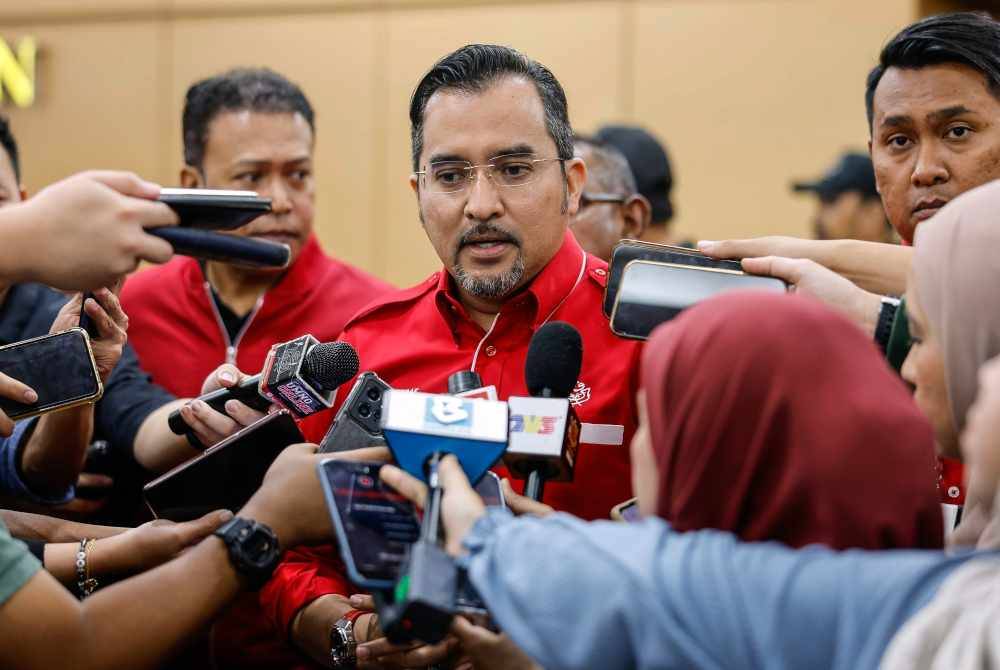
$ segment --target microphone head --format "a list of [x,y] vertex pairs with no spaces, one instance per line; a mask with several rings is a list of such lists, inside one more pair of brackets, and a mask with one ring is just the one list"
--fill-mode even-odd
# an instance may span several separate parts
[[360,364],[356,350],[349,344],[341,341],[316,344],[308,351],[302,364],[302,374],[309,382],[322,391],[332,391],[357,374]]
[[543,325],[534,333],[529,344],[525,366],[525,377],[528,390],[531,395],[537,397],[568,397],[576,385],[581,368],[583,351],[582,339],[576,328],[566,322],[554,321]]

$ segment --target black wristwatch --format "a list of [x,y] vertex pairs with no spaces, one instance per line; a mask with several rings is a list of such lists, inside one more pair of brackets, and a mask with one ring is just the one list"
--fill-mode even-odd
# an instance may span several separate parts
[[900,300],[889,296],[882,296],[880,306],[874,337],[875,341],[884,354],[887,353],[889,341],[892,331],[893,324],[900,304]]
[[221,538],[227,546],[230,559],[235,569],[246,579],[251,590],[258,590],[269,580],[280,559],[281,554],[277,536],[269,527],[252,520],[235,517],[215,531],[214,535]]

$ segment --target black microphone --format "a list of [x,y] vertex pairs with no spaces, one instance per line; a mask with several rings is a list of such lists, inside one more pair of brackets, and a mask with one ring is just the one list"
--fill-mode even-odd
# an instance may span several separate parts
[[525,367],[525,380],[531,397],[513,396],[507,399],[510,415],[509,443],[503,460],[514,477],[527,480],[524,495],[541,501],[545,481],[572,481],[574,464],[579,443],[581,424],[567,399],[578,381],[583,352],[581,335],[573,326],[564,322],[550,322],[537,329],[530,342]]
[[[230,388],[213,391],[197,398],[223,414],[225,404],[230,400],[237,400],[259,411],[266,411],[273,403],[289,409],[296,417],[301,418],[332,406],[333,390],[356,375],[359,367],[358,354],[350,344],[338,341],[320,344],[312,335],[304,335],[288,342],[272,345],[261,372]],[[176,409],[169,416],[168,425],[175,434],[183,435],[190,429]]]
[[453,395],[457,395],[483,387],[480,375],[474,371],[468,370],[464,370],[453,373],[447,380],[448,394]]

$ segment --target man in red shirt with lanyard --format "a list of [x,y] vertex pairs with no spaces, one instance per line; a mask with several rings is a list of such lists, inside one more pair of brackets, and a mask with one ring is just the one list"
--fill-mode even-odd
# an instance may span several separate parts
[[[509,48],[471,44],[445,57],[419,82],[411,103],[413,173],[410,182],[417,199],[421,222],[444,267],[414,287],[380,299],[353,318],[341,337],[358,349],[362,370],[372,370],[395,388],[446,393],[448,376],[459,370],[475,370],[486,385],[495,385],[500,399],[527,393],[523,371],[528,345],[534,330],[550,320],[568,321],[583,335],[583,368],[570,399],[584,426],[573,483],[546,485],[545,503],[588,519],[607,518],[611,507],[631,496],[627,444],[637,423],[634,402],[640,344],[614,336],[600,310],[607,273],[607,263],[585,253],[568,230],[587,176],[583,161],[575,157],[564,91],[549,69]],[[351,627],[359,643],[375,633],[373,613],[356,618],[345,597],[352,592],[342,573],[333,547],[291,551],[261,595],[264,607],[298,647],[317,660],[329,663],[331,632],[335,627]],[[307,437],[319,441],[332,419],[332,411],[305,421]],[[444,650],[426,648],[407,662],[427,664]]]

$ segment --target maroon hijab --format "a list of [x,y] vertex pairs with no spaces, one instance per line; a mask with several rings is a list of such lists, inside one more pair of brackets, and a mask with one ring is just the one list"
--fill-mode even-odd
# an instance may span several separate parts
[[680,531],[709,528],[731,531],[746,541],[777,540],[796,547],[818,542],[836,548],[942,547],[942,518],[936,486],[933,433],[902,381],[892,372],[873,343],[852,323],[809,298],[745,292],[706,300],[655,330],[645,347],[642,372],[651,437],[660,479],[658,513]]

